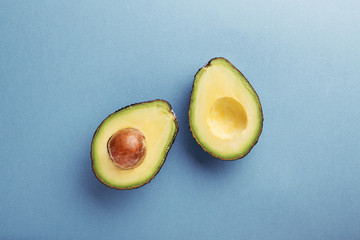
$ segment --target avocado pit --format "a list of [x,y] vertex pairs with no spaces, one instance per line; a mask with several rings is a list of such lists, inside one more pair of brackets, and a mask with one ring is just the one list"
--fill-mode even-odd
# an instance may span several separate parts
[[146,144],[146,140],[144,134],[139,129],[131,128],[125,128],[120,130],[110,137],[108,141],[107,147],[109,155],[114,164],[122,169],[131,169],[136,167],[141,164],[146,155],[147,148]]

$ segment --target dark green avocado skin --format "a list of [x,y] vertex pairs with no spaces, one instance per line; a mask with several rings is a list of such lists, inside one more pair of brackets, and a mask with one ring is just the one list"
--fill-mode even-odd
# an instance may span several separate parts
[[[148,101],[131,104],[119,109],[111,114],[103,120],[94,133],[93,136],[91,143],[91,148],[90,155],[92,162],[92,170],[97,179],[105,185],[113,189],[120,190],[130,190],[134,189],[139,188],[150,182],[158,173],[162,167],[166,160],[168,153],[172,146],[179,130],[179,126],[177,118],[174,112],[170,103],[165,100],[161,99],[156,99],[154,100]],[[110,185],[105,182],[97,175],[95,170],[94,167],[94,162],[92,152],[93,154],[93,143],[96,135],[98,131],[102,125],[105,121],[107,119],[114,114],[127,108],[137,105],[147,103],[155,102],[156,101],[161,101],[169,105],[171,113],[174,117],[176,128],[176,130],[172,138],[168,148],[167,148],[164,156],[164,160],[158,169],[151,178],[147,181],[139,185],[135,185],[127,188],[118,188],[114,186]]]

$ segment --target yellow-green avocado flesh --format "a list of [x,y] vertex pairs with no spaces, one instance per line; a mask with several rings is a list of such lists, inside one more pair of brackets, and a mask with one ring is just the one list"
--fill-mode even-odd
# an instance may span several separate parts
[[248,81],[240,71],[227,60],[223,58],[213,58],[207,65],[200,69],[195,76],[194,80],[189,109],[189,123],[193,136],[202,148],[213,156],[223,160],[234,160],[244,157],[252,148],[257,142],[262,131],[263,121],[263,116],[261,104],[258,95]]
[[[169,103],[163,100],[156,100],[130,105],[119,110],[108,116],[97,129],[94,135],[91,146],[92,170],[100,181],[111,188],[120,189],[131,189],[140,187],[149,182],[158,173],[164,162],[178,131],[178,123],[175,115]],[[115,165],[109,155],[107,147],[108,142],[111,136],[120,130],[126,128],[132,128],[139,129],[145,136],[147,144],[147,152],[145,157],[140,165],[134,168],[124,170]]]

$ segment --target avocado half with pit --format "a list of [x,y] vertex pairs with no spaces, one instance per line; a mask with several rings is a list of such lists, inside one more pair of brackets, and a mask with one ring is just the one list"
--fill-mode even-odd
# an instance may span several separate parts
[[91,154],[93,171],[99,180],[106,185],[112,188],[119,189],[131,189],[139,187],[149,182],[158,173],[164,162],[178,131],[178,124],[177,119],[169,103],[163,100],[152,101],[134,104],[123,108],[115,112],[106,118],[97,129],[94,135],[91,146]]
[[195,76],[191,97],[189,111],[189,123],[193,136],[202,148],[213,156],[223,160],[234,160],[244,157],[252,148],[257,142],[262,131],[263,121],[263,116],[261,104],[258,95],[248,81],[240,71],[227,60],[223,58],[214,58],[208,62],[208,64],[199,70]]

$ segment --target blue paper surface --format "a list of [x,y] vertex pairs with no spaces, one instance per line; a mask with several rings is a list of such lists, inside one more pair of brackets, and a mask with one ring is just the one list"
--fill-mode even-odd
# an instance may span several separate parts
[[[6,1],[0,1],[0,150],[1,156],[0,179],[0,239],[285,239],[360,239],[360,147],[359,143],[360,97],[360,5],[358,1],[151,1]],[[100,183],[91,171],[90,146],[93,133],[104,118],[116,110],[130,104],[160,98],[170,102],[179,120],[180,131],[159,174],[150,183],[139,189],[128,191],[113,190]],[[214,57],[226,57],[245,75],[259,95],[264,113],[264,128],[258,143],[246,157],[238,161],[226,162],[215,159],[203,151],[196,143],[189,130],[187,113],[193,78],[197,70]]]

